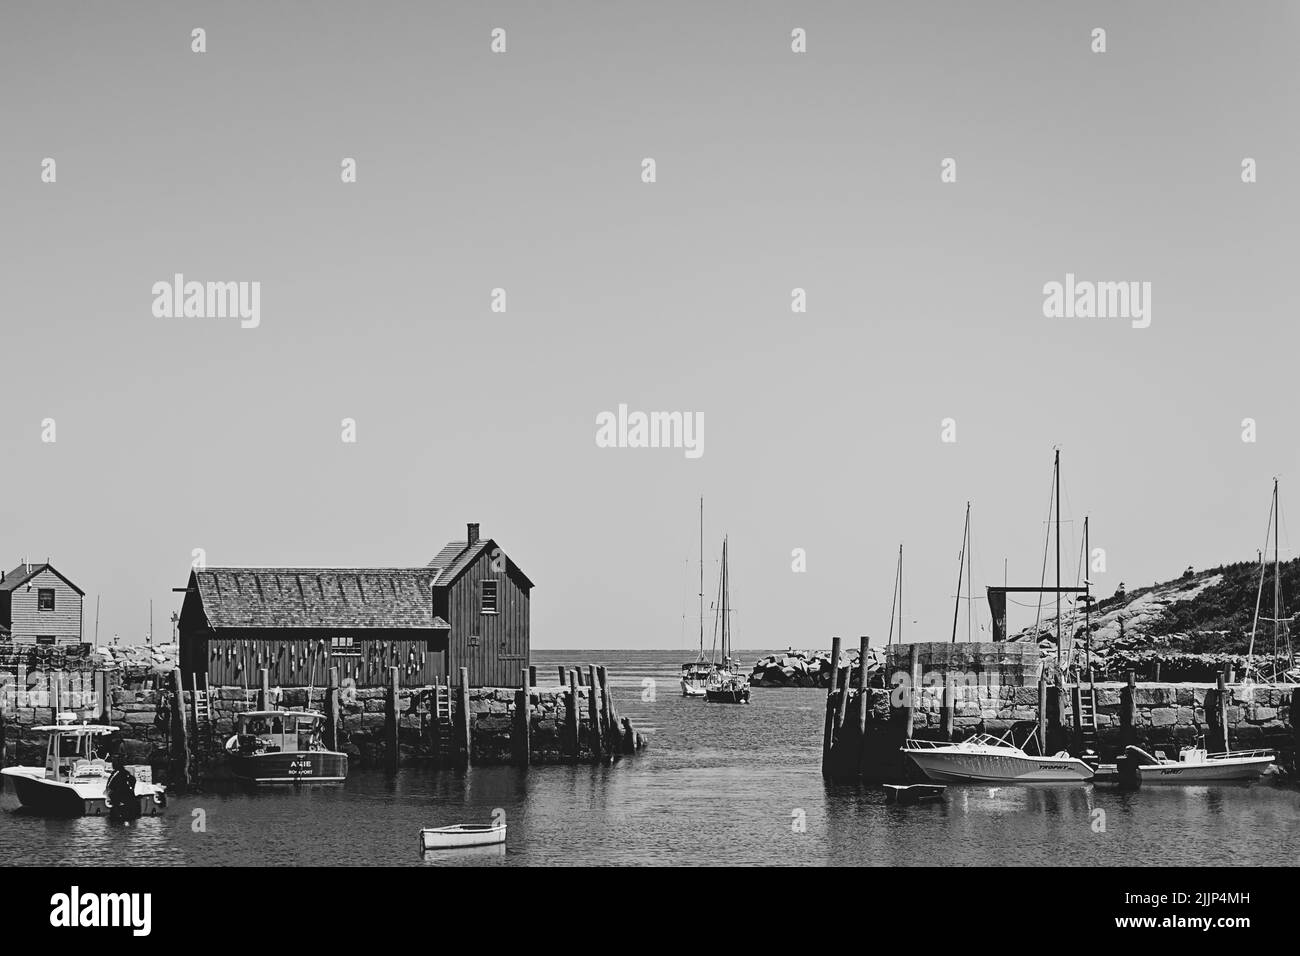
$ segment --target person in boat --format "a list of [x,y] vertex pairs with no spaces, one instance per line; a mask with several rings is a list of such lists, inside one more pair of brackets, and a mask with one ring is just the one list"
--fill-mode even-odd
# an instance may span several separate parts
[[137,780],[126,768],[124,758],[121,751],[114,753],[112,760],[113,771],[106,784],[105,794],[111,820],[122,822],[137,819],[140,815],[140,805],[135,793]]

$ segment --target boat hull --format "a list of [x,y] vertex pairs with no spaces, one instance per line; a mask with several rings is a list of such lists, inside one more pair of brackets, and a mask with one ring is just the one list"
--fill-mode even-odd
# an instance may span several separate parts
[[939,782],[1040,783],[1082,783],[1092,778],[1094,772],[1087,764],[1073,758],[1044,758],[1025,756],[966,753],[956,754],[939,751],[908,751],[908,755],[929,779]]
[[1203,763],[1170,763],[1141,766],[1137,768],[1142,784],[1196,784],[1208,782],[1239,781],[1256,780],[1274,761],[1274,757],[1259,757],[1208,761]]
[[342,783],[346,778],[348,770],[347,754],[327,751],[309,751],[305,752],[251,754],[233,754],[228,760],[233,774],[237,780],[254,785],[309,785]]
[[423,850],[451,849],[489,846],[504,844],[506,836],[506,824],[491,826],[464,826],[441,828],[430,828],[421,830],[421,845]]
[[738,704],[748,704],[750,700],[750,691],[748,687],[736,689],[709,689],[705,691],[706,702]]
[[705,689],[702,685],[690,683],[684,679],[680,682],[683,697],[701,697],[705,695]]
[[[74,785],[45,779],[40,768],[7,768],[3,772],[22,808],[38,815],[54,817],[109,816],[110,809],[106,801],[102,782],[97,785]],[[136,796],[138,811],[130,816],[154,816],[161,810],[162,802],[152,785],[137,785]]]

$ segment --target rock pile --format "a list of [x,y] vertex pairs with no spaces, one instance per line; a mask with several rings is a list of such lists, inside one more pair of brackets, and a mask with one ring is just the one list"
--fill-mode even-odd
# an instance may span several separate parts
[[[784,654],[766,656],[755,663],[750,679],[751,686],[762,687],[789,687],[830,688],[832,675],[829,652],[798,652],[789,649]],[[851,670],[851,686],[858,687],[858,649],[850,649],[842,655],[841,666],[849,666]],[[869,673],[879,668],[880,662],[875,649],[868,649],[868,663]]]

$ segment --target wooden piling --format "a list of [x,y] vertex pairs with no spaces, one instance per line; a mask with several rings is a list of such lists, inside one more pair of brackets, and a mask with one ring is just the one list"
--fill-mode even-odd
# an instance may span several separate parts
[[1040,672],[1038,686],[1038,749],[1040,755],[1046,755],[1048,751],[1048,680],[1045,666]]
[[859,748],[858,763],[859,774],[865,761],[866,747],[866,732],[870,698],[868,686],[868,667],[867,660],[870,637],[865,635],[860,637],[859,678],[858,713]]
[[337,667],[331,667],[328,671],[328,681],[325,698],[325,725],[323,731],[325,745],[328,750],[335,751],[339,750],[339,671]]
[[531,737],[530,705],[531,691],[530,682],[531,674],[529,668],[523,668],[521,672],[522,689],[516,695],[515,730],[514,728],[516,760],[520,766],[526,767],[530,764],[531,748]]
[[1135,671],[1130,669],[1127,673],[1126,685],[1121,691],[1121,706],[1120,711],[1121,733],[1121,744],[1125,746],[1136,744],[1136,676]]
[[1081,687],[1076,683],[1071,690],[1071,705],[1073,716],[1071,736],[1073,751],[1076,756],[1082,752],[1082,702]]
[[907,701],[905,707],[904,722],[905,736],[910,739],[914,731],[914,705],[920,696],[920,685],[921,679],[919,657],[919,647],[915,644],[910,646],[909,660],[909,685],[907,689]]
[[528,668],[528,675],[527,686],[534,689],[537,685],[537,669],[535,665],[530,665]]
[[109,674],[107,670],[97,669],[94,674],[96,705],[96,714],[95,723],[107,724],[111,719],[111,701],[109,689]]
[[269,689],[269,669],[262,667],[259,671],[259,688],[257,702],[257,709],[264,711],[269,709],[270,692]]
[[460,715],[464,765],[469,767],[472,763],[472,715],[470,714],[468,672],[466,666],[459,669],[460,683],[458,690],[458,698]]
[[597,674],[601,698],[601,735],[604,752],[612,758],[616,751],[613,743],[614,727],[612,713],[612,701],[609,690],[607,669],[603,665],[598,667]]
[[841,639],[834,636],[832,640],[831,663],[831,685],[827,696],[824,726],[822,761],[823,774],[828,775],[830,770],[829,765],[829,759],[833,741],[834,719],[840,656],[841,648]]
[[1228,697],[1225,674],[1221,672],[1217,679],[1216,709],[1217,708],[1219,728],[1222,736],[1222,753],[1230,753],[1230,737],[1228,721]]
[[559,685],[563,688],[566,683],[566,668],[562,665],[558,665]]
[[172,690],[175,699],[171,714],[172,730],[172,750],[173,784],[182,789],[188,788],[190,781],[189,746],[185,715],[185,701],[181,671],[179,667],[172,670]]
[[847,712],[847,703],[850,689],[852,668],[846,665],[842,670],[839,682],[839,694],[834,725],[834,735],[837,740],[844,726]]
[[578,687],[585,687],[583,668],[579,666],[572,669],[576,673],[577,683]]
[[398,770],[399,756],[399,668],[390,666],[386,698],[385,715],[385,763],[387,772],[394,773]]
[[954,735],[955,707],[955,687],[945,670],[943,675],[942,698],[940,713],[940,728],[941,738],[946,741],[951,741]]
[[588,696],[588,738],[594,760],[599,761],[601,757],[601,742],[596,673],[594,665],[588,665],[587,672]]
[[566,731],[567,745],[570,749],[570,756],[575,763],[579,754],[579,726],[578,711],[579,701],[577,689],[578,687],[576,670],[570,670],[568,674],[569,687],[566,711]]

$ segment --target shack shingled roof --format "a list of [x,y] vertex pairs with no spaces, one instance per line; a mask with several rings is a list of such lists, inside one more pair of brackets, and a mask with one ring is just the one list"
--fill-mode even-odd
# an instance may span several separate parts
[[234,567],[210,567],[193,571],[208,624],[214,628],[350,628],[443,630],[449,627],[447,622],[433,614],[431,596],[434,573],[431,569]]

